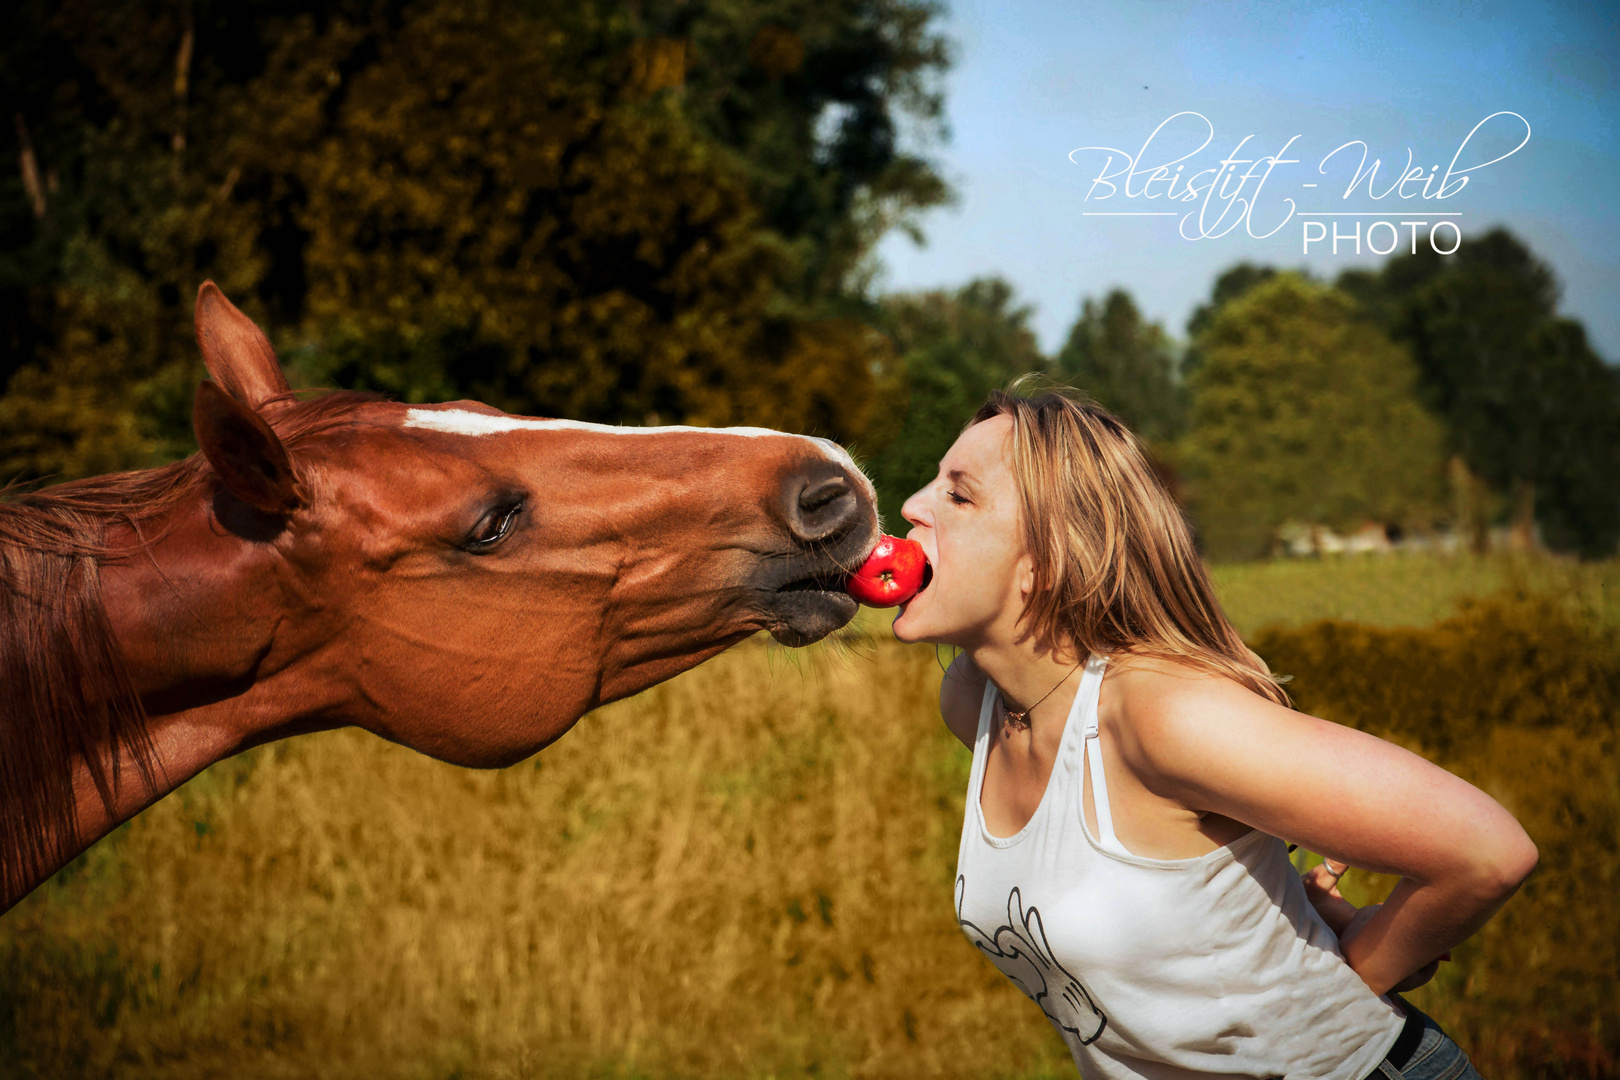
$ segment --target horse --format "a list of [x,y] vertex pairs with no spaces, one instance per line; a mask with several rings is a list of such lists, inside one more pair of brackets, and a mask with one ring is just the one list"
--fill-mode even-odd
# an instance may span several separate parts
[[172,465],[75,481],[0,499],[0,913],[108,832],[212,764],[258,744],[315,731],[354,725],[439,759],[480,769],[502,767],[541,751],[591,710],[672,677],[763,630],[787,646],[807,646],[846,624],[858,608],[842,585],[879,540],[873,485],[835,442],[758,428],[620,427],[513,415],[474,401],[415,406],[347,390],[304,399],[292,392],[266,335],[209,281],[197,293],[195,332],[210,379],[199,383],[192,412],[199,453]]

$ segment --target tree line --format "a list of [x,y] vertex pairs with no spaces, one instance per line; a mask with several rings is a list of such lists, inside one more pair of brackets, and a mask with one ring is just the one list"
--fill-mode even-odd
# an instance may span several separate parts
[[893,351],[871,327],[870,250],[880,235],[947,197],[945,183],[897,134],[938,128],[946,53],[933,4],[912,0],[402,0],[20,0],[3,14],[0,73],[13,168],[0,176],[0,475],[65,477],[146,464],[187,450],[189,399],[201,371],[190,337],[190,305],[199,281],[210,277],[269,330],[298,385],[358,387],[416,400],[474,397],[513,411],[625,423],[766,424],[860,442],[887,420],[874,406],[892,378]]
[[1278,548],[1280,526],[1293,522],[1347,529],[1370,520],[1393,530],[1451,529],[1474,550],[1484,550],[1491,525],[1507,523],[1515,543],[1599,558],[1614,555],[1620,534],[1620,370],[1595,354],[1580,323],[1559,314],[1555,273],[1510,232],[1498,228],[1462,245],[1454,255],[1396,255],[1376,271],[1349,270],[1329,284],[1295,272],[1243,263],[1226,270],[1188,321],[1186,345],[1177,346],[1122,288],[1083,302],[1063,346],[1051,357],[1041,355],[1028,328],[1029,312],[1000,281],[976,281],[957,291],[885,298],[883,312],[914,390],[897,452],[876,464],[892,522],[903,494],[928,481],[937,458],[990,388],[1026,371],[1040,371],[1084,390],[1131,424],[1191,515],[1205,554],[1218,559],[1253,558]]
[[948,50],[929,0],[361,0],[21,0],[0,17],[0,82],[14,167],[0,176],[0,479],[59,479],[158,463],[190,452],[189,403],[202,369],[190,336],[190,297],[210,277],[270,331],[297,386],[375,389],[411,402],[472,397],[515,412],[621,423],[765,424],[851,443],[875,473],[889,526],[990,388],[1034,370],[1085,389],[1133,425],[1194,517],[1205,553],[1224,559],[1264,554],[1286,520],[1344,526],[1365,519],[1418,530],[1447,522],[1475,540],[1498,519],[1558,550],[1610,555],[1620,537],[1620,387],[1576,322],[1558,315],[1556,278],[1518,239],[1498,229],[1445,258],[1425,252],[1327,282],[1245,263],[1220,276],[1178,343],[1122,290],[1084,301],[1063,347],[1045,356],[1011,287],[993,278],[938,292],[880,297],[872,287],[876,240],[951,197],[940,175],[900,132],[939,137]]

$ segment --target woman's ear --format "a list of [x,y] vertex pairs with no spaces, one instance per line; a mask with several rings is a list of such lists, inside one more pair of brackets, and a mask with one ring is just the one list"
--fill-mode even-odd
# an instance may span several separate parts
[[299,509],[306,501],[286,449],[270,426],[255,412],[209,380],[200,384],[194,401],[193,424],[200,448],[228,491],[244,503],[266,513],[285,515]]

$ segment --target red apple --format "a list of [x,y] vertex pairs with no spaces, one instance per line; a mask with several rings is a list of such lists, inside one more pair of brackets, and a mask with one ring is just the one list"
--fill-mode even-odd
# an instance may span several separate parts
[[911,599],[921,588],[928,565],[923,549],[918,543],[905,539],[883,535],[863,565],[851,576],[846,585],[848,593],[861,603],[875,607],[892,607]]

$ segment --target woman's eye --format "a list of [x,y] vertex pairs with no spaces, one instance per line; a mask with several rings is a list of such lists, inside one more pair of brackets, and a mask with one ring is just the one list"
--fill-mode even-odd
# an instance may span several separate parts
[[470,550],[477,551],[486,550],[494,545],[508,534],[517,516],[522,509],[522,502],[491,512],[482,519],[465,546]]
[[952,503],[958,505],[968,504],[971,501],[962,496],[954,490],[947,489],[947,494]]

